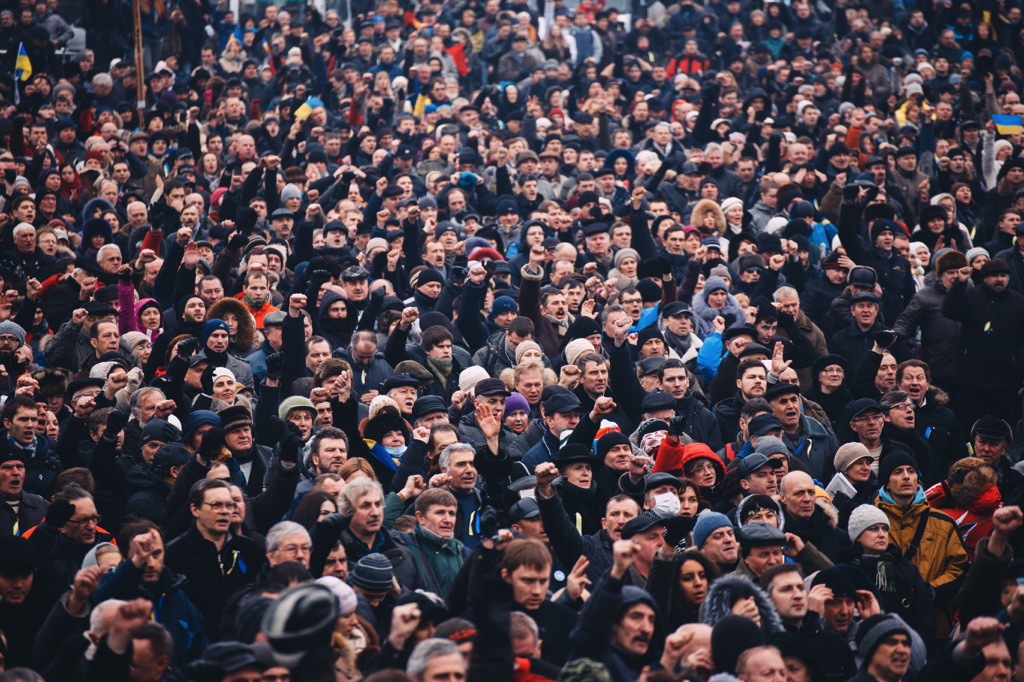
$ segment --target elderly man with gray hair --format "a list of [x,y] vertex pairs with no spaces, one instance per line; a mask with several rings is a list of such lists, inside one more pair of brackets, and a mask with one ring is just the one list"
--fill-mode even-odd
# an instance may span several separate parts
[[309,569],[312,542],[309,532],[301,525],[292,521],[281,521],[270,528],[266,536],[267,557],[270,567],[286,562],[297,562]]

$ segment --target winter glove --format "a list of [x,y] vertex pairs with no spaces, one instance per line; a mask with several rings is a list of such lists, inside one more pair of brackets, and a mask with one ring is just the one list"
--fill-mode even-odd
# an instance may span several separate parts
[[859,195],[860,187],[853,183],[848,183],[843,188],[843,199],[844,203],[855,203]]
[[218,458],[224,443],[224,430],[218,427],[214,427],[204,433],[197,454],[207,462],[211,462]]
[[898,335],[894,330],[888,329],[884,329],[876,332],[874,339],[882,348],[887,348],[897,341]]
[[500,516],[497,510],[491,506],[487,506],[481,512],[479,516],[480,528],[480,535],[484,538],[488,538],[496,536],[500,527]]
[[67,523],[74,515],[76,511],[74,504],[67,500],[60,499],[53,502],[46,511],[45,522],[49,525],[59,529],[64,527]]
[[228,243],[227,248],[233,251],[239,251],[244,248],[248,241],[248,235],[238,230],[231,238]]
[[109,439],[114,441],[128,423],[129,419],[129,414],[116,410],[110,413],[107,418],[106,429],[104,435]]
[[282,462],[286,462],[297,463],[303,446],[303,441],[300,429],[296,424],[286,422],[281,425],[280,436],[280,458]]
[[463,285],[468,274],[466,268],[462,266],[455,266],[451,268],[449,276],[449,282],[455,286],[459,286]]
[[380,286],[370,292],[370,298],[372,303],[378,303],[382,302],[386,295],[385,288],[386,287]]
[[279,380],[281,377],[283,369],[284,354],[280,352],[270,354],[266,358],[267,379],[275,380]]
[[212,365],[209,365],[201,374],[201,388],[204,394],[212,397],[214,390],[214,372],[216,368]]
[[695,522],[694,518],[676,515],[670,518],[664,524],[666,531],[664,538],[666,543],[670,546],[674,547],[678,546],[681,541],[685,539],[692,530]]
[[187,360],[197,351],[200,345],[200,341],[194,337],[189,337],[180,342],[177,347],[177,354]]
[[678,416],[672,418],[669,422],[668,434],[671,435],[678,436],[685,433],[686,422],[686,418],[682,416]]
[[247,238],[254,228],[258,219],[258,214],[252,209],[247,207],[240,210],[236,217],[236,227],[239,232]]

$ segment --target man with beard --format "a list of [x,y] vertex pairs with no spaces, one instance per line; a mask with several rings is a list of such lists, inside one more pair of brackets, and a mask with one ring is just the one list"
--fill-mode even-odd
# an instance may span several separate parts
[[777,383],[765,393],[765,397],[772,406],[773,413],[777,417],[783,428],[782,438],[795,457],[806,465],[812,476],[820,480],[829,480],[834,454],[838,446],[834,435],[827,430],[820,422],[802,413],[799,384]]
[[963,344],[963,355],[957,363],[957,402],[961,426],[967,430],[981,415],[990,414],[1014,424],[1019,417],[1021,405],[1017,392],[1024,378],[1024,296],[1009,288],[1009,265],[1003,259],[994,259],[985,263],[980,272],[982,285],[967,288],[972,272],[970,267],[961,269],[943,304],[943,314],[961,323],[961,337]]
[[740,429],[739,419],[742,408],[751,399],[764,397],[767,386],[767,371],[764,366],[758,359],[748,358],[741,362],[737,370],[736,393],[734,397],[722,401],[715,405],[714,414],[718,422],[722,442],[733,442]]
[[248,363],[228,353],[228,349],[230,342],[230,334],[228,326],[222,319],[211,319],[201,326],[199,337],[202,346],[201,355],[207,359],[213,367],[225,367],[233,373],[238,383],[243,384],[250,389],[254,387],[253,375]]
[[153,602],[156,621],[166,627],[174,642],[175,664],[183,665],[191,661],[209,645],[200,611],[184,592],[185,577],[175,573],[165,566],[165,546],[163,532],[152,521],[137,521],[123,527],[119,534],[119,546],[123,559],[115,571],[105,576],[93,596],[96,603],[111,599],[129,600],[141,597]]
[[3,388],[2,394],[11,395],[15,392],[17,378],[23,374],[31,361],[33,356],[31,347],[25,345],[26,333],[25,329],[11,319],[0,322],[0,364],[6,372],[6,376],[0,379],[0,384]]
[[[158,370],[164,363],[171,340],[182,334],[188,334],[196,339],[200,338],[207,311],[205,300],[198,294],[192,293],[179,300],[174,310],[165,313],[164,319],[168,321],[167,326],[154,345],[145,369],[147,376],[154,376]],[[193,347],[187,354],[191,355],[195,348]],[[236,380],[240,375],[235,372]]]

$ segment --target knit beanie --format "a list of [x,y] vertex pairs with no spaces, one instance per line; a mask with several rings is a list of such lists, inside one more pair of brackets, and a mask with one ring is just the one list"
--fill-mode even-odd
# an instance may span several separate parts
[[889,481],[894,470],[899,467],[905,465],[912,466],[916,471],[918,468],[917,462],[909,452],[901,449],[897,449],[881,458],[879,465],[879,484],[884,489],[888,488]]
[[302,193],[298,186],[292,184],[286,184],[281,192],[280,197],[282,204],[290,199],[297,198],[301,199]]
[[515,350],[515,358],[517,365],[521,362],[524,354],[529,350],[535,350],[543,356],[543,351],[537,342],[530,340],[519,343]]
[[716,672],[722,673],[734,673],[738,659],[744,651],[762,645],[764,642],[760,627],[750,618],[729,613],[713,625],[711,637],[711,653]]
[[967,260],[969,264],[973,263],[974,259],[980,256],[985,256],[986,258],[990,258],[990,254],[985,248],[979,247],[975,247],[968,250],[965,255]]
[[859,442],[851,442],[840,446],[835,455],[834,460],[834,466],[836,471],[843,474],[855,461],[872,456],[865,446]]
[[603,460],[609,451],[614,447],[620,445],[631,445],[629,438],[624,434],[618,431],[611,431],[602,436],[597,442],[596,453],[598,459]]
[[903,633],[909,637],[912,629],[898,616],[894,614],[880,614],[866,619],[860,623],[857,634],[858,648],[863,661],[861,667],[866,669],[878,645],[887,637],[894,634]]
[[862,504],[854,509],[850,516],[848,524],[848,533],[851,540],[855,543],[861,534],[870,527],[879,524],[883,524],[889,527],[890,522],[887,516],[882,510],[875,506],[870,504]]
[[720,277],[712,276],[707,279],[704,286],[703,294],[705,301],[710,294],[716,291],[721,290],[728,292],[728,288],[724,280]]
[[0,335],[13,335],[18,339],[19,345],[23,345],[25,341],[26,335],[26,330],[16,323],[10,320],[6,320],[0,323]]
[[510,312],[518,313],[518,305],[515,299],[509,296],[498,296],[493,301],[491,310],[487,318],[493,321],[498,315]]
[[564,352],[568,364],[575,365],[577,361],[583,354],[595,352],[593,344],[585,338],[580,338],[569,342],[566,346]]
[[507,417],[517,411],[522,411],[529,414],[530,408],[526,399],[520,394],[516,392],[513,392],[506,398],[503,417]]
[[324,576],[314,581],[325,586],[335,595],[338,600],[339,606],[339,612],[343,615],[352,611],[356,608],[358,603],[356,594],[350,586],[338,578],[333,576]]
[[459,374],[459,389],[464,392],[468,392],[480,381],[490,377],[484,368],[477,366],[473,366],[465,369]]
[[[122,340],[126,343],[129,348],[134,350],[136,346],[145,341],[149,341],[147,336],[144,332],[131,331],[122,335]],[[0,331],[0,335],[4,332]]]
[[616,252],[613,260],[614,266],[616,269],[620,267],[621,262],[627,258],[633,258],[639,265],[640,258],[638,252],[632,248],[623,248]]
[[571,661],[563,667],[558,677],[558,682],[612,682],[612,678],[606,666],[599,662],[588,658],[579,658]]
[[736,197],[729,197],[721,201],[721,204],[720,204],[723,214],[728,212],[732,208],[735,206],[743,207],[743,201]]
[[715,531],[720,528],[733,528],[732,524],[725,515],[717,512],[709,511],[705,511],[698,515],[693,529],[694,545],[697,549],[701,549],[709,536]]
[[225,321],[218,319],[212,319],[204,323],[201,329],[201,334],[200,341],[205,347],[209,338],[216,330],[222,330],[230,335],[230,329]]
[[369,592],[383,592],[392,589],[392,580],[394,576],[392,563],[388,557],[379,553],[372,553],[365,556],[356,563],[349,576],[349,582],[353,585]]

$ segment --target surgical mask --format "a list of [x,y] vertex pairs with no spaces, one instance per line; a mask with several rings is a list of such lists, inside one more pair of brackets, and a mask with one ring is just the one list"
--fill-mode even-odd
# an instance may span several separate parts
[[654,499],[655,501],[654,511],[663,514],[674,516],[678,514],[681,506],[679,498],[677,494],[673,492],[667,492],[656,495]]
[[404,445],[400,446],[393,446],[389,447],[385,446],[385,450],[393,457],[401,458],[404,454],[407,449],[407,446]]

